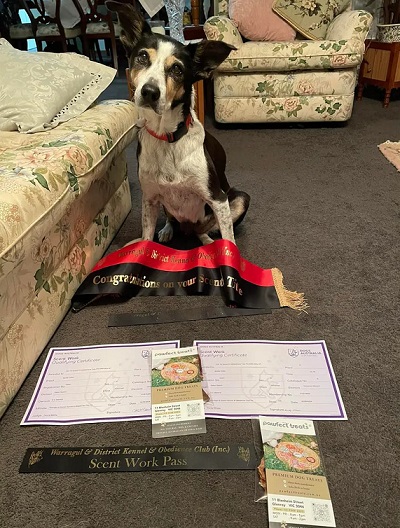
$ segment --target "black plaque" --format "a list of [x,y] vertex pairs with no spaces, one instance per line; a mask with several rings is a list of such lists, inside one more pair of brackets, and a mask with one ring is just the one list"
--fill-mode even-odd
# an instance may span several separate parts
[[223,306],[221,307],[208,307],[190,308],[173,310],[169,310],[165,312],[153,312],[133,313],[113,314],[109,316],[108,326],[113,327],[147,325],[162,324],[189,321],[204,320],[231,317],[262,315],[272,313],[270,308],[257,309],[245,308],[232,308]]
[[244,443],[238,444],[174,445],[128,446],[108,447],[83,447],[31,448],[27,449],[19,471],[23,473],[86,473],[177,470],[238,470],[253,469],[258,465],[253,444]]

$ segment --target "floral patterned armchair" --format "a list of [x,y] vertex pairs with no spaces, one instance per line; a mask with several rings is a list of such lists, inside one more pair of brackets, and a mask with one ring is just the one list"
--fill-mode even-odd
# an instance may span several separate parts
[[292,121],[304,122],[321,121],[346,121],[351,117],[358,69],[362,61],[365,47],[364,42],[372,21],[372,15],[364,11],[346,11],[335,17],[328,27],[326,40],[295,40],[291,42],[259,42],[245,41],[228,15],[228,0],[218,0],[216,14],[205,22],[204,28],[207,38],[211,40],[221,40],[237,47],[219,67],[214,77],[214,104],[216,121],[222,123],[252,123]]

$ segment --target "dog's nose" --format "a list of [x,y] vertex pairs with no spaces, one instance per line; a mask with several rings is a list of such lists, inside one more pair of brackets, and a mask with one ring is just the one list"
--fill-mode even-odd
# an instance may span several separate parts
[[160,91],[158,87],[152,84],[148,83],[147,83],[145,84],[144,84],[141,90],[141,94],[144,101],[145,102],[151,104],[153,104],[160,99]]

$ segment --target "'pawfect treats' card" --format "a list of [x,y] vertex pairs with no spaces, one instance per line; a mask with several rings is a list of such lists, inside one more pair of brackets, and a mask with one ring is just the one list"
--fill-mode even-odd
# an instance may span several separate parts
[[202,376],[200,358],[197,346],[166,350],[152,350],[151,388],[152,410],[152,437],[156,438],[205,433],[206,429],[202,384]]
[[294,526],[298,528],[319,527],[336,527],[329,490],[319,446],[313,422],[309,420],[300,420],[272,417],[260,417],[260,426],[263,446],[268,504],[269,528],[277,528]]

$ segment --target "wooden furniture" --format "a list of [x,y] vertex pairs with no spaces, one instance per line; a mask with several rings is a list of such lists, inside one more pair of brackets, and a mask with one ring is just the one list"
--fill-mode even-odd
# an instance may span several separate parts
[[[197,115],[200,122],[204,125],[205,110],[204,99],[204,86],[203,81],[199,81],[194,84],[196,94],[195,111]],[[129,74],[129,68],[126,68],[125,72],[128,86],[129,100],[133,101],[134,93]]]
[[27,40],[33,38],[32,23],[22,23],[18,12],[20,7],[18,3],[14,3],[9,0],[5,3],[3,0],[3,4],[0,8],[0,35],[10,41],[14,47],[26,50],[27,48]]
[[9,39],[14,46],[14,41],[26,40],[33,39],[34,35],[31,23],[17,23],[9,26],[8,31],[9,29]]
[[[206,37],[202,25],[200,25],[200,0],[191,0],[191,11],[192,25],[184,27],[184,36],[186,40],[197,39],[202,39]],[[204,81],[198,81],[195,85],[196,100],[195,101],[195,111],[200,122],[204,125],[205,113],[205,96]]]
[[26,11],[31,22],[33,36],[36,42],[37,50],[42,52],[42,46],[43,42],[61,42],[62,51],[68,52],[68,40],[74,40],[76,44],[76,38],[82,35],[79,27],[70,29],[64,28],[61,22],[60,16],[61,0],[56,0],[55,16],[51,17],[47,14],[43,0],[22,0],[23,7]]
[[195,26],[199,26],[200,22],[200,0],[191,0],[191,12],[192,24]]
[[88,5],[88,12],[84,11],[78,1],[74,2],[79,13],[81,20],[80,25],[82,37],[84,54],[95,60],[95,49],[99,59],[102,63],[102,57],[99,44],[99,40],[110,41],[114,68],[118,71],[118,57],[116,41],[116,37],[119,33],[119,25],[113,21],[112,13],[104,5],[104,0],[86,0]]
[[400,23],[400,0],[383,0],[383,8],[384,24],[395,24]]
[[204,127],[205,111],[205,104],[204,85],[204,81],[199,81],[194,84],[196,94],[195,107],[195,111],[199,120]]
[[392,89],[400,87],[400,42],[388,43],[384,43],[373,40],[366,40],[366,50],[363,62],[361,66],[358,84],[357,100],[361,100],[363,92],[364,86],[368,84],[384,88],[385,92],[383,104],[385,108],[389,106],[390,97]]
[[206,37],[203,29],[203,25],[200,24],[200,4],[201,4],[200,0],[191,0],[191,18],[192,24],[184,26],[184,36],[186,40],[202,39]]

